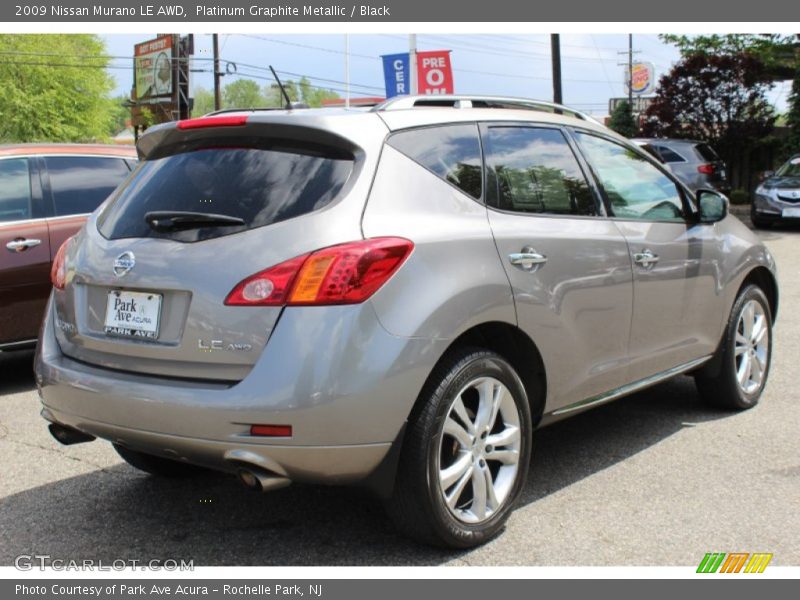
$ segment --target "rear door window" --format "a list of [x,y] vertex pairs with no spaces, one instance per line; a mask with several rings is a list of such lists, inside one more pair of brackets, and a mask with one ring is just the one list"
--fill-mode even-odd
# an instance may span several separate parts
[[30,219],[32,215],[31,183],[29,161],[25,158],[12,158],[0,160],[0,222],[5,222]]
[[[354,157],[339,150],[306,149],[302,147],[278,146],[265,148],[239,147],[202,148],[142,162],[127,184],[101,214],[99,220],[100,232],[109,239],[140,237],[157,237],[189,242],[212,238],[272,224],[306,214],[326,206],[339,194],[354,169]],[[146,221],[146,214],[157,211],[199,213],[203,215],[218,215],[242,220],[244,224],[203,226],[189,229],[155,230]]]
[[44,159],[49,177],[55,216],[61,216],[91,213],[121,184],[130,173],[130,169],[123,159],[110,157],[54,156],[49,156]]
[[436,175],[460,189],[475,199],[479,199],[482,193],[481,150],[477,124],[458,124],[445,126],[429,127],[399,132],[389,137],[388,144],[398,150]]
[[687,162],[681,155],[669,148],[665,146],[657,146],[658,153],[659,153],[663,161],[667,163],[672,163]]
[[487,181],[487,204],[496,208],[515,212],[589,216],[598,214],[596,200],[573,152],[562,132],[558,129],[517,126],[492,126],[486,131],[484,138],[488,176]]

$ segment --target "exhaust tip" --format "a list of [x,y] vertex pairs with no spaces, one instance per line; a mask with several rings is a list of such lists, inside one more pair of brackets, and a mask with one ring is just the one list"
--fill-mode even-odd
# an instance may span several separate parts
[[76,429],[63,425],[55,423],[51,423],[48,427],[51,434],[57,441],[63,445],[70,445],[93,441],[97,438],[93,436],[82,432]]
[[262,487],[258,478],[253,472],[243,468],[238,470],[237,474],[240,481],[248,488],[254,491],[262,491]]

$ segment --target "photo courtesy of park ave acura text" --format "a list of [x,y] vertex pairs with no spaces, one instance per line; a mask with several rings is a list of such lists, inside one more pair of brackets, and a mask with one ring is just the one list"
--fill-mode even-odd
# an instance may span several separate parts
[[[766,580],[800,575],[800,385],[800,36],[798,23],[645,23],[565,23],[558,34],[541,23],[414,23],[400,4],[98,5],[67,3],[13,6],[0,35],[0,465],[0,564],[10,579],[45,588],[15,595],[54,596],[50,583],[98,586],[98,598],[124,594],[91,575],[145,577],[157,571],[185,579],[208,567],[452,567],[474,575],[476,566],[517,568],[507,573],[488,569],[477,578],[568,577],[599,566],[611,577]],[[256,580],[242,595],[326,596],[312,576],[294,581]],[[229,595],[220,583],[188,595]],[[30,579],[78,572],[75,582]]]

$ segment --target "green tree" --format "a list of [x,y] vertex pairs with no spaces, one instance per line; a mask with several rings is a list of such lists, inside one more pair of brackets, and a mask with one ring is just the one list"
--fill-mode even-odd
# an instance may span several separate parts
[[251,108],[264,107],[266,101],[258,84],[253,80],[241,78],[228,84],[223,88],[223,96],[225,108]]
[[129,100],[124,94],[111,98],[111,120],[109,134],[112,137],[126,128],[131,118],[131,111],[128,105]]
[[192,112],[192,116],[201,116],[209,113],[215,110],[214,96],[213,92],[202,87],[196,87],[193,96],[194,102]]
[[84,34],[1,34],[0,39],[0,141],[11,142],[51,141],[58,142],[92,141],[107,139],[113,126],[115,109],[109,94],[113,87],[113,81],[106,71],[109,61],[104,43],[97,35]]
[[800,153],[800,65],[798,65],[789,98],[789,109],[785,118],[786,124],[789,128],[789,135],[785,145],[786,154],[791,155]]
[[624,100],[615,107],[610,117],[609,127],[618,133],[628,138],[633,137],[638,133],[638,128],[632,112],[632,107],[628,101]]
[[[277,83],[271,83],[265,89],[266,106],[271,107],[284,107],[286,103],[284,98]],[[296,102],[300,100],[300,94],[297,84],[292,80],[281,81],[287,94],[292,102]]]
[[339,94],[331,90],[313,86],[306,77],[302,77],[298,83],[298,85],[303,102],[314,108],[321,107],[323,103],[323,100],[338,99],[340,98]]

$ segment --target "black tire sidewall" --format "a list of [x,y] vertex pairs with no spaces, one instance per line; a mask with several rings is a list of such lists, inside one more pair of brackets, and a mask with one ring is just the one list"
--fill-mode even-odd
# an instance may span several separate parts
[[[427,459],[426,480],[426,491],[438,537],[451,546],[470,547],[483,543],[496,535],[509,517],[525,483],[531,455],[531,420],[528,400],[524,386],[514,370],[503,358],[491,352],[477,352],[459,362],[445,377],[446,384],[441,393],[432,395],[429,401],[437,403],[435,417],[426,438],[428,447],[425,452]],[[438,483],[437,456],[439,449],[439,442],[445,419],[456,394],[469,382],[483,376],[493,377],[505,385],[514,399],[520,419],[521,446],[516,480],[503,506],[487,521],[473,525],[461,522],[452,515],[442,499]]]
[[[734,408],[742,409],[751,408],[757,404],[765,388],[771,368],[773,339],[772,330],[772,317],[769,303],[764,293],[758,286],[750,285],[739,294],[731,312],[726,335],[725,346],[722,358],[722,367],[721,374],[724,378],[728,393]],[[735,342],[739,319],[744,306],[751,300],[758,302],[762,307],[767,320],[768,334],[767,364],[760,387],[751,394],[745,393],[738,384],[736,375]]]

